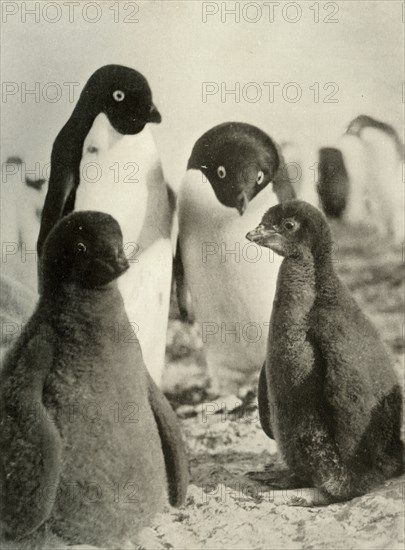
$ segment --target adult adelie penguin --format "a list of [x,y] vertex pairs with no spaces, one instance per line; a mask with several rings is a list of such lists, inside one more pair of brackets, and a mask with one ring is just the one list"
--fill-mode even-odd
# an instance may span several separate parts
[[[268,312],[271,308],[279,264],[278,258],[273,254],[263,254],[259,247],[245,243],[245,232],[259,221],[268,207],[293,196],[292,186],[286,178],[276,179],[280,158],[273,140],[259,128],[245,123],[230,122],[221,124],[209,130],[197,140],[188,162],[186,174],[179,192],[179,242],[176,279],[190,291],[194,316],[201,328],[208,368],[212,381],[213,391],[222,395],[237,393],[239,388],[254,381],[264,360],[268,327]],[[182,301],[179,308],[184,316],[188,306]],[[178,295],[184,296],[184,292],[178,290]]]
[[135,535],[165,504],[167,491],[171,505],[179,505],[184,501],[187,484],[187,463],[176,415],[145,369],[138,340],[128,329],[129,322],[116,279],[128,269],[119,225],[111,216],[97,212],[75,212],[63,218],[50,233],[44,244],[41,266],[42,293],[38,306],[19,339],[7,355],[0,377],[0,459],[2,466],[0,481],[0,516],[4,539],[22,539],[31,535],[37,541],[49,530],[67,542],[94,544],[99,546],[120,545]]
[[[273,250],[284,258],[280,268],[270,326],[267,357],[260,377],[259,400],[260,417],[265,432],[277,441],[281,453],[300,487],[315,486],[320,492],[319,503],[345,500],[361,495],[385,480],[403,472],[403,446],[400,436],[402,417],[402,392],[387,352],[376,330],[335,274],[332,259],[332,241],[328,224],[320,211],[303,201],[289,201],[269,209],[257,228],[247,234],[248,239]],[[311,500],[301,499],[299,504],[312,504]]]
[[44,239],[58,219],[72,211],[85,210],[96,210],[108,213],[117,219],[122,229],[127,254],[132,266],[119,282],[127,313],[141,344],[146,364],[155,382],[159,384],[163,368],[171,282],[172,260],[171,230],[173,206],[168,188],[164,180],[160,161],[148,123],[160,123],[161,117],[152,100],[152,94],[147,81],[138,71],[118,65],[108,65],[96,70],[87,83],[70,118],[55,140],[52,151],[49,189],[45,202],[37,250],[41,255]]
[[395,244],[401,244],[404,239],[404,219],[403,175],[404,147],[395,129],[391,126],[365,115],[361,115],[351,121],[342,139],[340,144],[349,179],[349,189],[347,205],[345,216],[346,221],[352,224],[366,224],[375,228],[381,236],[390,238]]

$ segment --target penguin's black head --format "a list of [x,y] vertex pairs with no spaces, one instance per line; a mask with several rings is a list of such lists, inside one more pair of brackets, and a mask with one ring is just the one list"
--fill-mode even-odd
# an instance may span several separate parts
[[127,270],[129,265],[124,252],[122,234],[119,224],[113,217],[105,213],[89,211],[73,212],[65,217],[56,224],[45,241],[44,252],[41,261],[41,269],[42,287],[45,291],[48,285],[53,288],[69,284],[88,289],[102,287],[114,280]]
[[331,254],[332,244],[330,231],[326,219],[320,210],[306,202],[297,200],[291,200],[274,206],[265,213],[260,224],[246,235],[246,239],[273,250],[282,256],[300,258],[311,254],[315,260]]
[[367,115],[359,115],[354,119],[350,122],[346,130],[346,134],[355,135],[359,136],[363,128],[370,126],[376,126],[377,121],[371,117]]
[[[243,123],[231,122],[218,125],[207,132],[196,142],[186,169],[195,169],[201,171],[208,180],[218,200],[225,206],[235,208],[242,215],[253,198],[272,181],[279,167],[280,161],[276,147],[271,138],[257,127]],[[206,183],[202,181],[202,185]]]
[[135,134],[140,132],[148,122],[161,123],[161,116],[152,100],[152,93],[146,78],[141,74],[133,69],[118,65],[107,65],[97,70],[89,79],[81,95],[81,100],[92,109],[95,113],[104,112],[108,118],[110,123],[116,131],[122,134]]

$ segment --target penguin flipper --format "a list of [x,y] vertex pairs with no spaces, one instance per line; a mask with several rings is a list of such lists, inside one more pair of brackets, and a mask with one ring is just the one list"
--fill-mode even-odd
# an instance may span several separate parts
[[176,292],[178,307],[180,314],[180,318],[183,322],[187,322],[191,324],[195,321],[191,303],[191,298],[185,282],[185,276],[180,244],[178,239],[176,248],[176,252],[173,263],[173,279],[176,285]]
[[266,363],[264,363],[261,369],[259,377],[258,388],[258,405],[260,422],[264,432],[265,432],[268,437],[274,440],[275,439],[272,431],[270,419],[271,417],[270,404],[269,400],[267,387],[266,368]]
[[51,328],[43,324],[31,339],[15,362],[6,363],[0,377],[0,390],[1,416],[0,429],[2,473],[0,477],[0,512],[2,530],[7,537],[17,539],[24,537],[38,529],[50,515],[55,501],[59,481],[62,446],[60,435],[42,402],[43,387],[54,358],[54,336]]
[[64,173],[58,175],[58,181],[54,181],[54,177],[51,172],[48,189],[45,199],[41,217],[41,223],[40,230],[37,242],[37,253],[41,258],[44,241],[53,227],[63,216],[67,214],[73,209],[76,183],[76,178],[71,170],[66,169]]
[[149,401],[153,412],[158,429],[165,461],[169,499],[170,504],[177,507],[181,506],[185,500],[189,478],[188,473],[188,461],[185,450],[177,417],[166,398],[156,385],[147,372]]

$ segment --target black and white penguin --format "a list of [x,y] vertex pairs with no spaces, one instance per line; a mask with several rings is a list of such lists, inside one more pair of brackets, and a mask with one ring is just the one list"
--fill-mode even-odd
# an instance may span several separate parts
[[118,220],[123,232],[125,249],[132,268],[118,281],[128,316],[133,325],[141,344],[146,364],[155,382],[159,384],[164,364],[165,346],[169,305],[173,256],[171,240],[172,221],[174,206],[171,193],[164,180],[160,159],[148,123],[160,123],[161,117],[152,100],[152,94],[147,81],[140,73],[130,68],[116,65],[107,65],[96,71],[89,79],[70,118],[58,135],[53,145],[49,189],[45,202],[37,251],[41,254],[44,239],[58,219],[72,211],[95,210],[109,213]]
[[31,291],[37,291],[37,263],[36,244],[40,228],[40,219],[46,192],[46,179],[32,179],[26,175],[26,163],[19,157],[10,155],[2,164],[1,201],[1,217],[2,267],[2,273],[29,287]]
[[[280,268],[272,313],[266,361],[261,373],[259,393],[261,421],[266,434],[276,439],[283,458],[301,487],[314,486],[320,491],[318,502],[325,503],[349,499],[363,494],[390,477],[403,472],[403,446],[400,436],[402,417],[402,392],[388,354],[377,331],[340,281],[333,268],[331,234],[325,218],[319,210],[304,202],[294,200],[269,208],[258,227],[245,235],[249,240],[271,249],[284,258]],[[300,504],[312,504],[311,500],[300,499]]]
[[188,478],[186,457],[176,416],[146,370],[138,340],[132,331],[116,281],[129,267],[123,248],[122,234],[118,224],[110,215],[97,212],[75,212],[65,217],[52,229],[43,246],[41,265],[41,296],[37,307],[19,339],[7,355],[0,377],[0,407],[1,473],[0,512],[3,540],[27,538],[31,533],[37,542],[43,533],[50,531],[70,543],[84,543],[105,546],[132,538],[165,504],[168,492],[170,504],[178,506],[184,501]]
[[19,337],[24,326],[32,315],[36,305],[38,296],[34,291],[14,278],[1,273],[0,276],[0,322],[1,326],[0,349],[0,369],[2,368],[3,362],[3,357],[7,350]]
[[[281,160],[275,144],[269,136],[257,127],[240,122],[227,122],[214,127],[201,136],[194,145],[178,197],[179,221],[179,254],[176,260],[176,281],[190,292],[194,317],[201,329],[213,391],[221,395],[236,394],[241,386],[254,383],[265,357],[268,328],[268,312],[271,308],[280,260],[271,252],[266,254],[254,244],[246,244],[244,237],[248,229],[259,220],[269,206],[293,197],[294,192],[287,178],[276,179]],[[188,304],[179,304],[184,316]],[[180,288],[177,295],[185,296]]]
[[404,220],[403,211],[404,207],[403,176],[404,147],[395,129],[388,124],[376,120],[366,115],[360,115],[350,123],[339,145],[342,152],[349,179],[349,191],[345,219],[350,224],[365,224],[373,227],[381,236],[390,238],[395,244],[401,244],[404,239]]
[[342,217],[347,204],[348,190],[349,184],[348,177],[343,158],[342,153],[339,149],[330,147],[324,147],[319,150],[319,161],[318,192],[323,212],[329,217],[338,218]]

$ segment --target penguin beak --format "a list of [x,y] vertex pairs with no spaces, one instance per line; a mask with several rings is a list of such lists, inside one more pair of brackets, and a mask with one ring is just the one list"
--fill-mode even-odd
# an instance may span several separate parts
[[252,242],[260,243],[261,239],[262,241],[263,239],[266,234],[265,228],[263,224],[261,224],[257,226],[257,227],[246,234],[246,239]]
[[123,255],[118,258],[115,263],[115,270],[117,275],[121,275],[122,274],[129,269],[130,265],[125,255]]
[[129,269],[130,265],[123,251],[117,251],[113,256],[106,258],[97,258],[94,262],[94,271],[98,274],[99,278],[104,284],[119,277],[120,276]]
[[249,203],[248,197],[244,191],[242,191],[238,196],[236,200],[236,208],[241,216],[242,216],[246,209]]
[[149,115],[148,118],[148,122],[153,123],[160,123],[162,119],[160,112],[158,110],[154,104],[152,103],[150,107]]
[[260,223],[257,227],[248,233],[246,235],[246,239],[259,245],[271,248],[273,244],[278,243],[282,237],[275,229],[271,229],[267,227]]
[[110,260],[110,264],[114,271],[117,276],[119,276],[129,269],[130,265],[123,249],[123,248],[119,247],[115,252],[114,258]]

